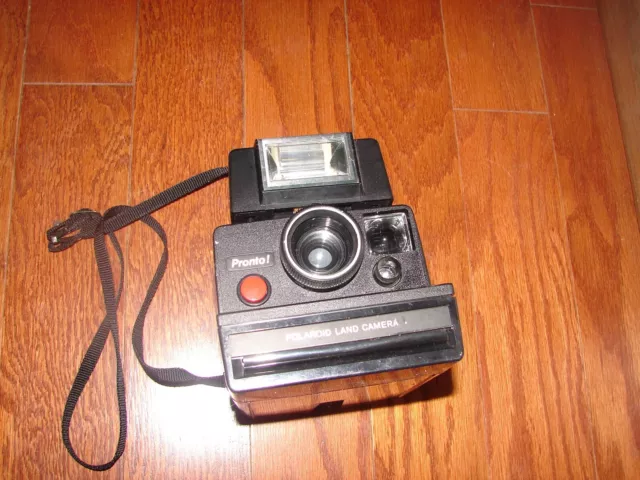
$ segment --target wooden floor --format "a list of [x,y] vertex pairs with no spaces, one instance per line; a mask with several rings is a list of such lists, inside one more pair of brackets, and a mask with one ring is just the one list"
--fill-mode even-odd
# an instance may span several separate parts
[[[126,289],[120,315],[129,418],[129,437],[123,459],[102,478],[352,479],[501,478],[639,478],[640,454],[640,235],[596,0],[547,0],[536,6],[525,0],[425,0],[419,1],[351,0],[137,1],[4,0],[0,6],[0,284],[0,461],[3,477],[24,479],[91,476],[64,451],[59,430],[65,398],[83,354],[102,318],[100,287],[89,241],[59,255],[47,252],[44,231],[80,206],[101,210],[120,203],[136,203],[192,174],[226,163],[228,151],[261,137],[344,131],[380,140],[396,201],[413,205],[433,281],[454,283],[460,307],[466,355],[454,369],[403,401],[378,408],[283,422],[238,425],[224,390],[201,387],[170,389],[153,383],[140,368],[130,345],[131,328],[162,249],[154,237],[137,224],[118,234],[126,247]],[[149,314],[144,342],[149,363],[158,366],[183,366],[201,375],[221,372],[215,321],[211,232],[229,220],[226,182],[203,190],[157,214],[169,234],[171,256],[169,271]],[[72,420],[72,440],[83,457],[96,463],[110,459],[118,436],[114,360],[110,344]]]
[[638,132],[640,128],[640,0],[597,0],[606,46],[623,138],[636,200],[636,208],[640,213],[640,136]]

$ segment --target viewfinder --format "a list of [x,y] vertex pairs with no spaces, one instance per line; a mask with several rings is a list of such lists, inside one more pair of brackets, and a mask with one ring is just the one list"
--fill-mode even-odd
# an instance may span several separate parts
[[370,253],[377,254],[389,254],[405,252],[413,250],[410,232],[406,214],[403,212],[395,212],[393,213],[373,215],[365,218],[364,222],[365,232]]

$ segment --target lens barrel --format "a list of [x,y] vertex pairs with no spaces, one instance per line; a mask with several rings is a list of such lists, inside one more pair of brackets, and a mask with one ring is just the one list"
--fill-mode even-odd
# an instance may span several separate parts
[[364,254],[362,234],[358,226],[350,216],[337,208],[325,206],[309,207],[295,214],[285,226],[281,239],[282,261],[285,270],[299,285],[312,290],[327,290],[337,288],[349,282],[360,268]]

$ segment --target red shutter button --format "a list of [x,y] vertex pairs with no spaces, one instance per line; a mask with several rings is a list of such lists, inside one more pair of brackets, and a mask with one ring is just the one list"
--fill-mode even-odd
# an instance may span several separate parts
[[243,302],[249,305],[258,305],[266,301],[270,293],[270,287],[266,279],[258,275],[248,275],[241,280],[238,286],[238,296]]

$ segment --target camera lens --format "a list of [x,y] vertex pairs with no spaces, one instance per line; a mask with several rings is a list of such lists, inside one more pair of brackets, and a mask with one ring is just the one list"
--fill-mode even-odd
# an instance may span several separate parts
[[324,269],[330,265],[333,261],[333,257],[330,251],[324,248],[319,247],[312,250],[308,256],[308,260],[316,270],[320,270]]
[[306,288],[317,290],[325,290],[339,287],[351,280],[359,268],[363,258],[362,236],[358,226],[349,215],[338,209],[331,207],[312,207],[299,212],[291,218],[285,227],[282,238],[282,259],[285,269],[296,282]]
[[345,226],[335,219],[328,217],[313,217],[302,222],[292,234],[293,254],[298,263],[310,271],[326,273],[331,273],[340,269],[345,263],[347,259],[347,252],[352,246],[352,240]]

